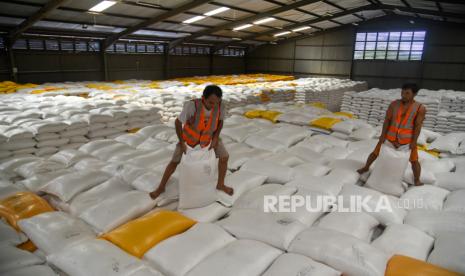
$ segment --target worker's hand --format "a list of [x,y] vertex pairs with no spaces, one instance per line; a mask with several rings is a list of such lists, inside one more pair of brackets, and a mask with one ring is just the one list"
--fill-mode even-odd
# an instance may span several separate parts
[[160,187],[159,186],[156,190],[150,193],[149,192],[150,197],[154,200],[161,194],[165,191],[165,189]]
[[210,144],[209,150],[214,149],[215,151],[218,145],[218,137],[215,137],[215,135],[212,139],[211,143]]
[[183,154],[186,154],[187,150],[187,147],[185,142],[183,141],[181,141],[180,144],[181,150]]

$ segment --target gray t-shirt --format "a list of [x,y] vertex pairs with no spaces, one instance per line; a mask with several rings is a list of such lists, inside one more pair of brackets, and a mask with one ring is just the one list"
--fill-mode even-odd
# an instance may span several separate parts
[[[186,101],[183,106],[183,108],[178,118],[181,123],[184,124],[191,118],[195,115],[195,105],[193,101]],[[220,116],[219,120],[224,120],[225,112],[224,104],[221,104],[220,112]],[[205,121],[208,121],[210,117],[211,111],[212,110],[207,110],[205,107]]]

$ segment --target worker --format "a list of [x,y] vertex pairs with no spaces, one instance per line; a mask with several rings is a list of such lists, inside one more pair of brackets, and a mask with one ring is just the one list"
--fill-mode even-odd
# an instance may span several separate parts
[[368,171],[371,165],[377,158],[380,152],[381,146],[383,144],[394,147],[395,149],[405,151],[410,150],[410,156],[409,160],[412,167],[414,179],[414,185],[417,186],[423,185],[420,180],[421,168],[418,158],[417,141],[422,127],[423,121],[425,117],[426,109],[423,105],[413,100],[417,94],[419,89],[417,85],[412,83],[407,83],[402,86],[401,99],[393,101],[389,106],[385,118],[381,135],[378,143],[374,151],[370,154],[364,167],[358,170],[359,175]]
[[221,101],[222,97],[222,92],[221,88],[215,85],[209,85],[204,88],[202,99],[196,99],[185,102],[182,110],[175,122],[176,133],[179,139],[170,162],[166,168],[161,181],[157,189],[150,193],[151,199],[156,199],[159,195],[165,191],[166,184],[176,169],[187,149],[187,145],[193,148],[198,145],[203,148],[208,146],[210,150],[214,150],[217,158],[219,158],[218,167],[218,179],[216,189],[223,191],[229,195],[233,195],[233,189],[224,184],[228,163],[229,155],[220,138],[225,112],[225,108]]

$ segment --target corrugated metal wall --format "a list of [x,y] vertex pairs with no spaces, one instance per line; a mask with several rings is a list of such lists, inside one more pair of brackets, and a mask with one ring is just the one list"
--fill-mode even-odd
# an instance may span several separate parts
[[288,73],[298,75],[316,75],[342,77],[349,77],[351,65],[353,41],[353,32],[348,28],[342,30],[332,31],[304,39],[278,45],[268,45],[258,48],[249,54],[247,60],[247,69],[251,72],[277,72]]
[[[417,18],[414,25],[409,23],[410,18],[398,18],[394,19],[381,19],[367,22],[356,29],[352,26],[320,35],[279,45],[268,45],[256,48],[246,59],[248,72],[276,72],[307,76],[335,76],[367,81],[370,87],[395,88],[408,81],[416,82],[422,87],[432,89],[446,89],[465,90],[465,28],[451,24],[432,21],[422,21]],[[356,31],[389,31],[408,30],[413,28],[418,29],[425,29],[427,33],[423,61],[413,61],[357,60],[352,62],[354,40]]]
[[[144,79],[164,79],[166,74],[168,78],[215,74],[239,74],[245,72],[245,61],[244,57],[200,56],[168,56],[168,71],[165,71],[166,65],[165,57],[161,55],[139,54],[106,54],[109,80]],[[18,70],[18,81],[22,83],[30,82],[35,83],[72,81],[104,81],[103,59],[100,53],[74,53],[39,51],[18,51],[13,52]],[[11,78],[8,55],[0,55],[0,80],[7,80]]]

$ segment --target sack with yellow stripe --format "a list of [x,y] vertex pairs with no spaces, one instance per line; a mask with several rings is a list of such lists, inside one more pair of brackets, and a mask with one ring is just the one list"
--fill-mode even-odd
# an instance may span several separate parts
[[320,117],[310,122],[310,125],[314,127],[316,127],[327,130],[331,130],[332,126],[342,121],[341,119],[329,117]]

